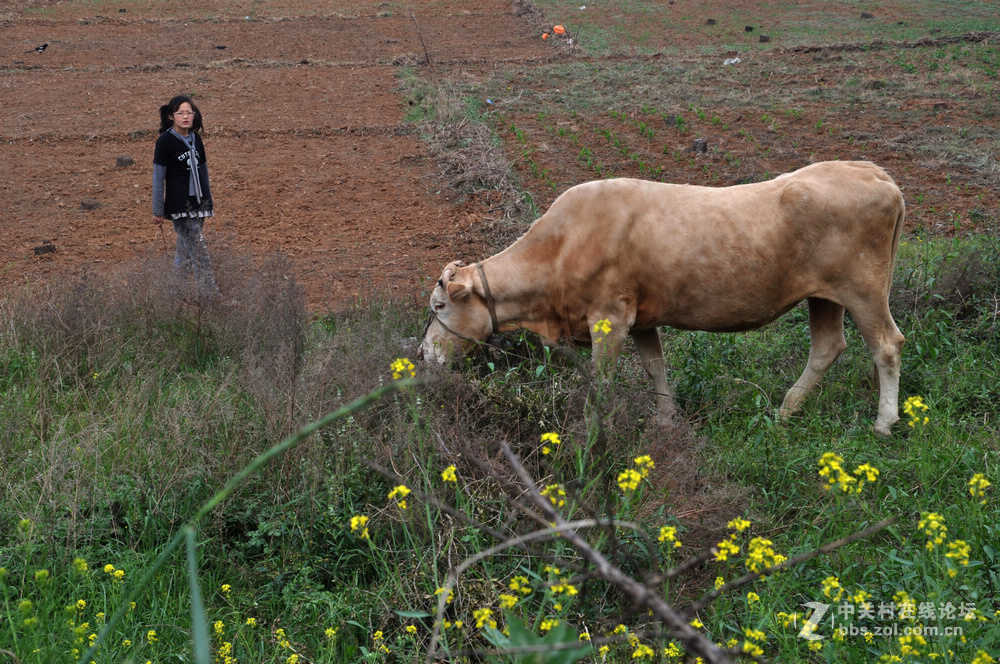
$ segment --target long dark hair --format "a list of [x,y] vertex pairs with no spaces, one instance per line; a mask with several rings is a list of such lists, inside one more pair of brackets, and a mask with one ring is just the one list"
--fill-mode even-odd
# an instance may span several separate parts
[[159,133],[161,133],[171,128],[173,124],[172,116],[183,103],[188,103],[191,107],[194,113],[194,118],[192,127],[192,131],[200,133],[202,126],[202,116],[198,108],[190,97],[186,95],[177,95],[159,109],[161,122]]

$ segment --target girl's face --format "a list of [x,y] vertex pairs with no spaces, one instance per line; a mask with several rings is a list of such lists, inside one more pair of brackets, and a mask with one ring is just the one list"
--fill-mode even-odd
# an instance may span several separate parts
[[179,132],[186,135],[191,129],[194,123],[195,115],[191,105],[187,102],[183,102],[172,115],[173,127]]

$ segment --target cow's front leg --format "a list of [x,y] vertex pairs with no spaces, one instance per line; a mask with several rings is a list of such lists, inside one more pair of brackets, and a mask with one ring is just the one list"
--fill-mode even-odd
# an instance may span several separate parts
[[666,379],[666,370],[662,352],[662,344],[659,332],[657,328],[640,330],[633,329],[631,333],[639,353],[642,365],[654,383],[657,403],[657,424],[661,426],[668,426],[672,424],[676,415],[676,406],[673,392]]

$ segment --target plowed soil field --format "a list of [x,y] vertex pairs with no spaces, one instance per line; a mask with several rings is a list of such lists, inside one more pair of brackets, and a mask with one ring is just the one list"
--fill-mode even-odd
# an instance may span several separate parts
[[[216,214],[205,229],[210,247],[226,245],[259,257],[278,251],[288,256],[314,312],[334,310],[377,292],[421,300],[447,260],[481,258],[490,249],[486,229],[497,213],[490,195],[459,195],[442,176],[441,158],[406,115],[412,108],[399,79],[404,72],[434,83],[449,80],[480,88],[475,104],[488,103],[486,121],[501,137],[514,174],[541,210],[565,187],[591,178],[624,175],[715,185],[755,180],[825,158],[869,158],[888,168],[909,196],[911,229],[954,233],[994,225],[998,201],[996,69],[989,61],[991,35],[929,34],[926,42],[873,43],[869,23],[858,23],[857,44],[831,44],[780,29],[784,22],[804,20],[801,6],[793,16],[778,15],[773,2],[659,3],[656,16],[620,9],[636,3],[537,3],[503,0],[392,2],[225,1],[52,1],[0,2],[0,234],[0,288],[70,278],[172,250],[172,232],[161,234],[152,223],[150,196],[151,162],[160,105],[179,92],[193,95],[202,111]],[[958,48],[984,49],[985,69],[951,68],[936,88],[924,63]],[[896,26],[924,6],[884,4],[877,21]],[[578,48],[587,38],[620,40],[604,52]],[[565,22],[569,33],[543,40],[540,34],[554,22]],[[848,20],[858,20],[855,3],[828,3]],[[657,91],[637,96],[644,71]],[[856,88],[856,104],[836,92]],[[692,148],[699,137],[707,139],[705,153]],[[674,70],[676,90],[661,79]],[[577,102],[561,105],[560,95],[576,95]],[[774,42],[755,41],[765,28]],[[739,66],[721,63],[740,55]],[[649,30],[655,19],[665,30]]]

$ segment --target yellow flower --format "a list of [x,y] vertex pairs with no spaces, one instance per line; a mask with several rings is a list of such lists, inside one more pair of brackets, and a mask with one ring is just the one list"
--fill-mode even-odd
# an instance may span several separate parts
[[676,535],[677,533],[677,528],[672,526],[661,526],[659,534],[658,541],[662,543],[670,542],[673,543],[674,548],[678,548],[682,546],[681,541],[677,539]]
[[328,639],[332,639],[338,634],[338,629],[333,627],[328,627],[324,632],[325,637]]
[[716,546],[716,550],[714,556],[716,561],[726,561],[730,556],[734,556],[739,553],[740,547],[730,539],[719,542]]
[[974,498],[980,499],[980,504],[985,504],[985,491],[991,484],[984,474],[980,473],[975,473],[969,481],[968,483],[970,495]]
[[773,548],[773,543],[768,539],[761,537],[755,537],[749,542],[747,556],[745,563],[746,567],[753,572],[758,572],[775,567],[787,560],[786,556],[777,553]]
[[224,632],[224,622],[221,620],[216,620],[213,624],[213,630],[216,635],[222,635]]
[[82,599],[78,599],[75,605],[77,611],[81,611],[85,610],[86,606],[86,601]]
[[362,515],[356,515],[351,517],[350,522],[350,530],[358,534],[361,539],[369,539],[369,532],[367,525],[369,517]]
[[105,573],[110,575],[114,573],[115,569],[113,565],[111,564],[107,564],[102,568]]
[[34,576],[35,581],[40,584],[44,584],[48,582],[50,575],[49,571],[46,569],[39,569],[35,571]]
[[523,595],[527,595],[532,593],[532,590],[529,584],[527,577],[519,575],[513,577],[509,583],[508,588]]
[[398,358],[391,363],[390,368],[392,372],[392,376],[393,380],[398,380],[404,376],[404,374],[409,374],[410,378],[415,377],[415,367],[411,361],[407,358]]
[[286,660],[286,664],[298,664],[299,659],[299,655],[294,653],[293,652]]
[[747,593],[747,599],[748,603],[752,603],[760,601],[760,597],[756,592],[751,591]]
[[561,507],[565,505],[566,490],[559,484],[549,484],[541,491],[541,495],[548,498],[551,504],[556,507]]
[[696,629],[700,629],[704,628],[704,624],[696,616],[689,624]]
[[129,639],[123,639],[122,644],[123,648],[127,648],[131,647],[132,643],[133,642]]
[[598,335],[606,335],[610,333],[612,329],[611,322],[607,319],[601,319],[594,324],[592,330],[593,334]]
[[652,658],[655,654],[652,648],[644,644],[639,643],[635,645],[635,649],[631,655],[632,659],[637,659]]
[[558,433],[552,432],[542,433],[540,441],[542,445],[541,450],[543,455],[549,455],[555,448],[561,444],[561,441]]
[[583,632],[578,635],[578,640],[587,642],[591,641],[591,636],[589,632]]
[[417,628],[415,625],[409,624],[410,625],[406,625],[404,629],[407,633],[412,635],[417,633]]
[[224,595],[228,595],[231,591],[231,585],[229,584],[222,584],[220,588],[220,589],[223,594]]
[[743,532],[750,527],[751,523],[749,520],[744,519],[740,517],[738,517],[727,523],[727,527],[739,533]]
[[982,650],[978,650],[975,656],[971,662],[971,664],[995,664],[996,660],[986,652]]
[[618,624],[613,631],[614,634],[627,634],[629,629],[623,624]]
[[540,625],[540,631],[544,633],[549,631],[558,625],[560,621],[557,619],[544,619]]
[[88,564],[86,560],[78,557],[79,558],[75,558],[72,564],[76,572],[83,574],[88,571]]
[[560,568],[550,565],[545,565],[543,568],[543,572],[547,574],[556,575],[562,574]]
[[645,478],[649,476],[649,471],[655,468],[655,463],[649,455],[642,455],[634,458],[634,463],[642,477]]
[[721,589],[725,584],[725,579],[721,576],[717,576],[714,582],[714,588],[717,590]]
[[493,614],[492,609],[485,607],[473,610],[473,616],[476,624],[476,628],[481,629],[486,626],[496,629],[497,625],[496,620],[492,618]]
[[452,591],[444,587],[440,587],[435,590],[434,595],[437,596],[447,592],[446,603],[451,603],[453,599],[454,595]]
[[631,468],[621,472],[617,478],[617,481],[619,485],[624,492],[632,491],[636,489],[643,476],[637,471]]
[[827,452],[822,455],[818,462],[821,468],[819,472],[820,477],[824,478],[827,483],[824,487],[825,491],[837,485],[843,493],[856,493],[860,491],[858,484],[858,480],[845,471],[843,467],[843,458],[832,452]]
[[598,653],[603,659],[609,653],[610,647],[607,645],[603,645],[598,648]]
[[759,657],[763,655],[763,650],[760,646],[753,642],[748,640],[744,640],[742,647],[742,651],[745,653],[755,657]]
[[509,609],[516,605],[518,601],[518,597],[507,593],[503,593],[498,596],[500,601],[499,601],[501,608]]
[[147,631],[146,635],[146,639],[149,644],[152,644],[158,641],[156,630],[151,629]]
[[933,550],[936,546],[944,543],[947,535],[947,527],[941,514],[934,512],[923,512],[918,523],[918,529],[924,532],[928,539],[925,545],[928,551]]
[[903,406],[903,410],[910,418],[908,424],[912,429],[917,424],[925,425],[929,422],[929,418],[920,414],[929,411],[929,407],[925,404],[920,396],[911,396],[906,399]]
[[763,631],[747,627],[743,630],[745,636],[750,639],[760,642],[766,642],[766,635]]
[[441,472],[441,477],[444,482],[448,482],[457,483],[456,466],[454,465],[450,465]]
[[120,582],[124,579],[125,573],[124,569],[116,569],[113,574],[114,581]]
[[967,566],[969,563],[970,545],[962,540],[954,540],[947,543],[948,552],[944,555],[950,559],[954,560],[963,566]]
[[831,599],[835,602],[839,601],[845,592],[838,578],[834,576],[827,576],[822,583],[822,589],[825,596]]
[[399,508],[405,510],[407,507],[406,496],[410,494],[411,490],[405,485],[400,484],[393,488],[386,497],[391,500],[396,500],[396,503]]
[[257,621],[255,617],[248,617],[245,622],[245,625],[249,627],[254,627],[257,625]]

